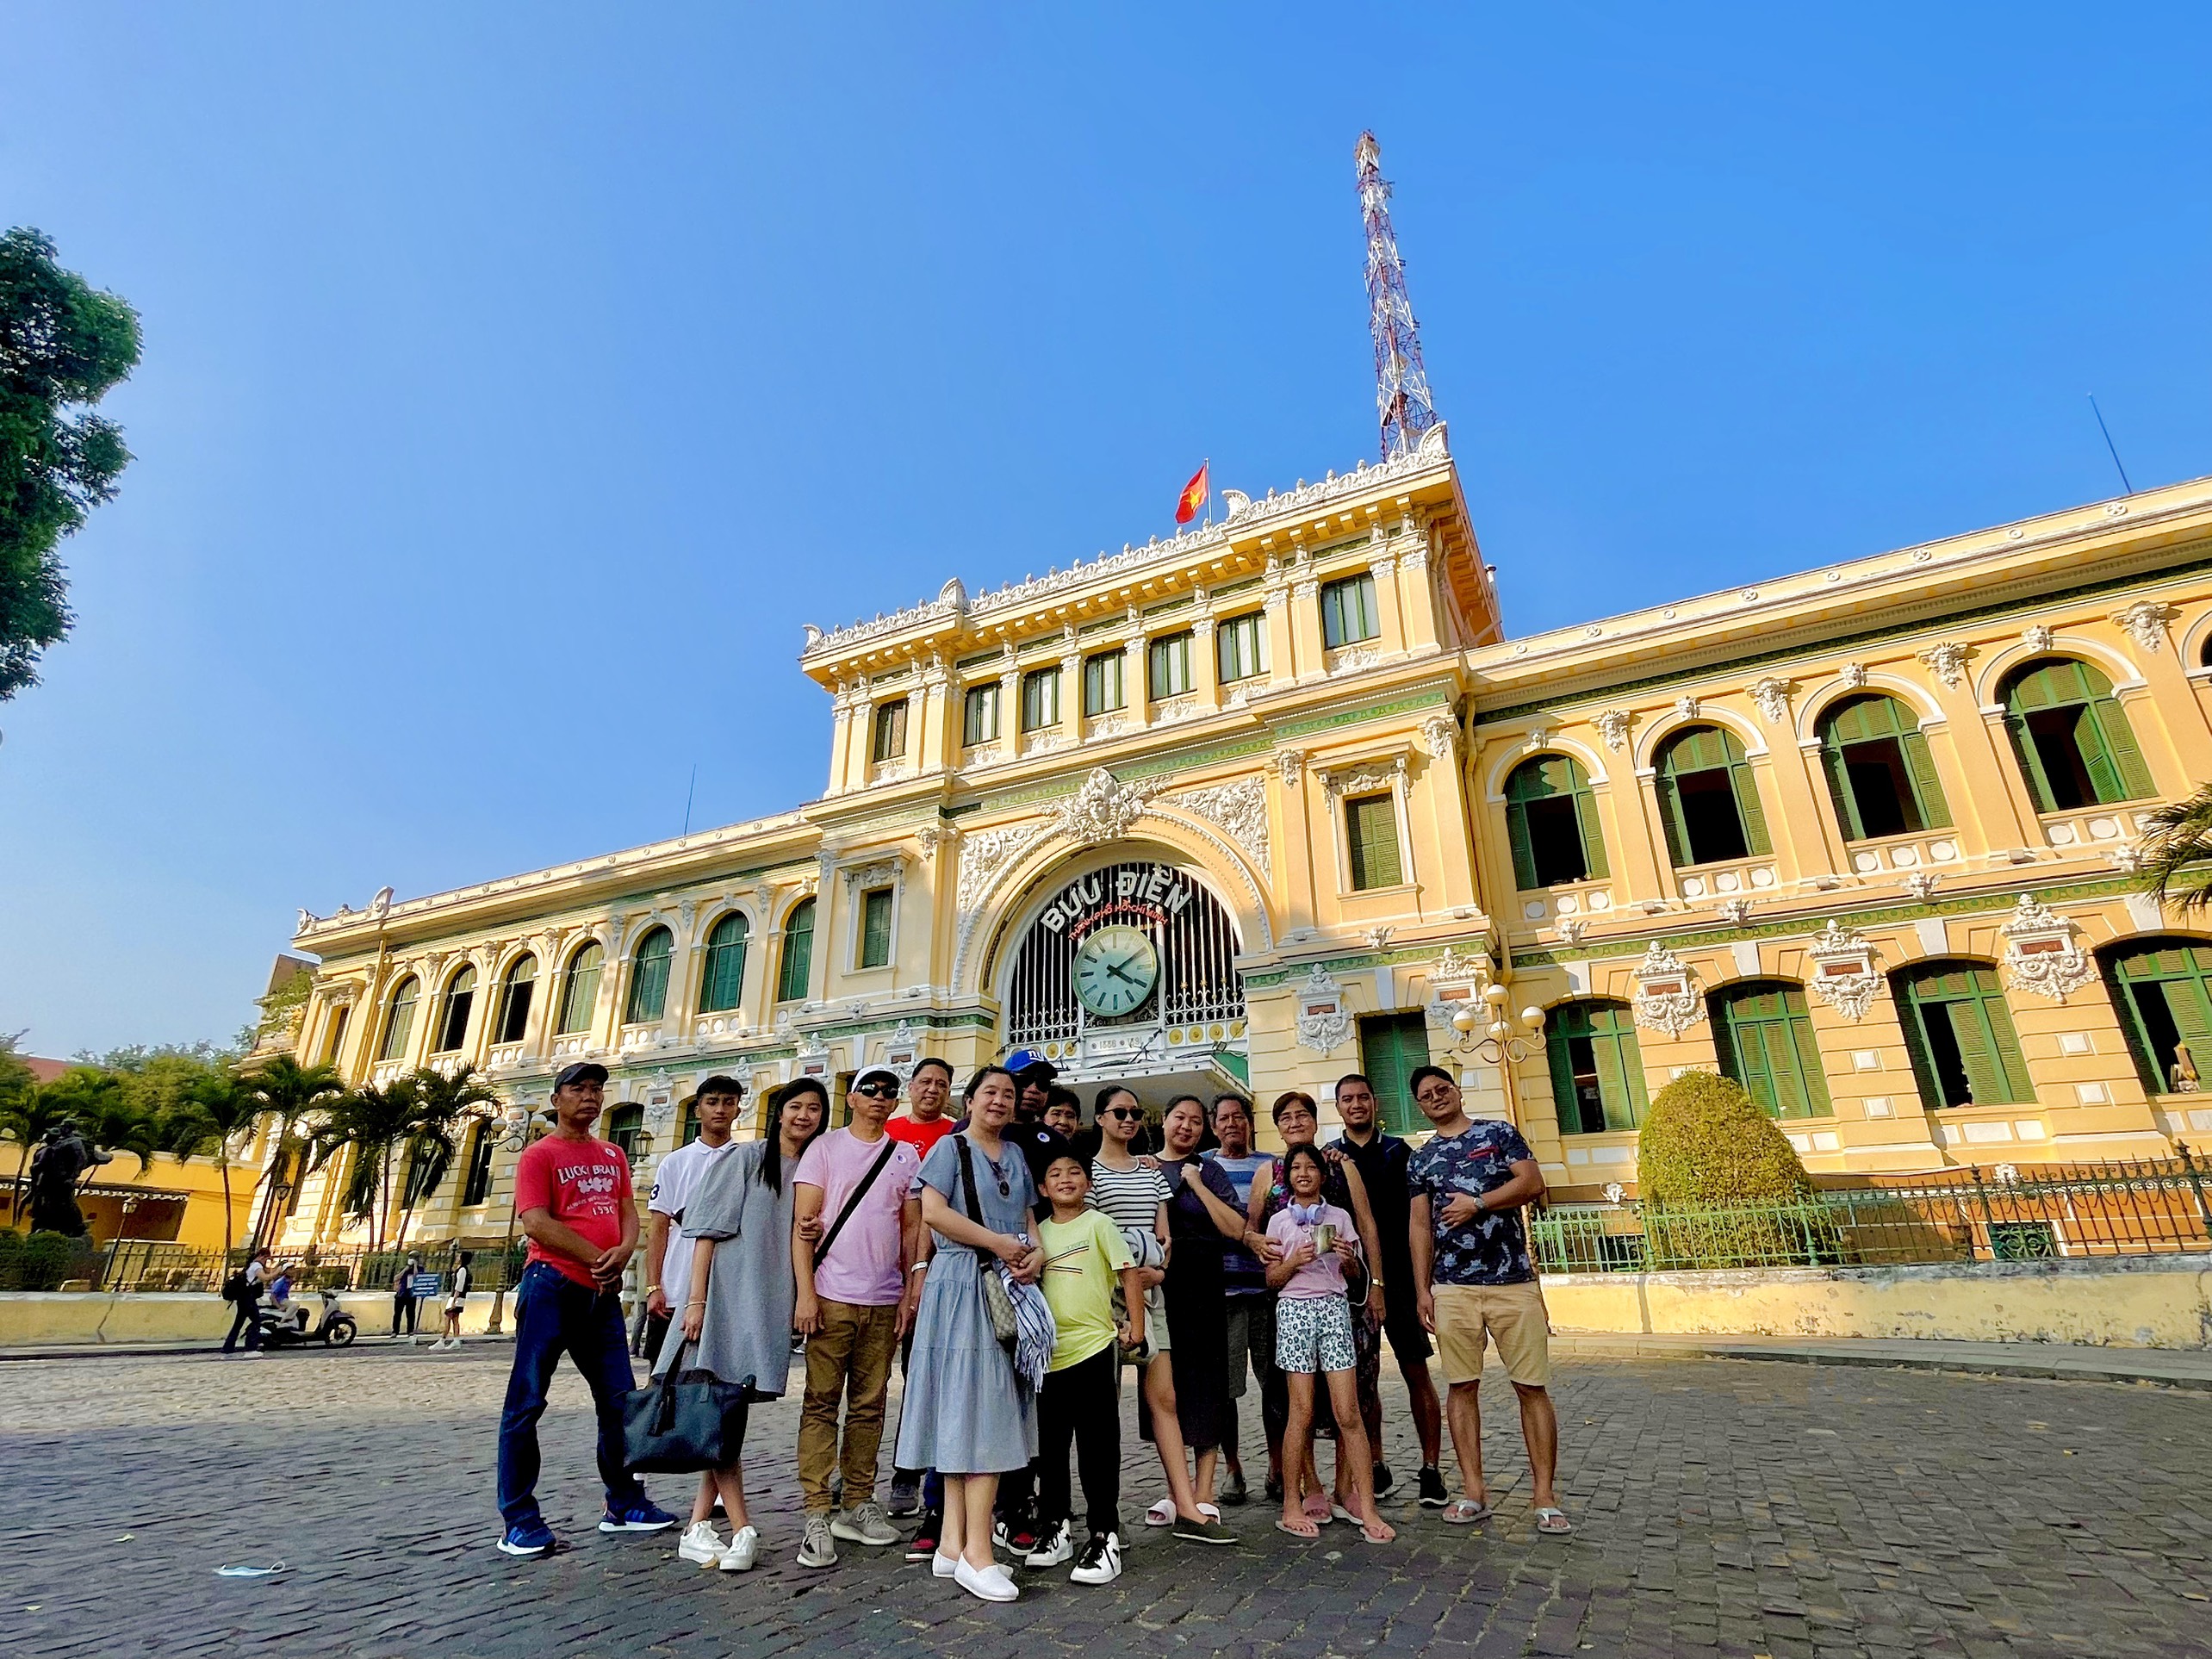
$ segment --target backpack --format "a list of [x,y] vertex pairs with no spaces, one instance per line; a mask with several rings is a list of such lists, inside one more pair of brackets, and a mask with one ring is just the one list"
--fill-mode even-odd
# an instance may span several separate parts
[[244,1269],[239,1269],[223,1282],[221,1291],[222,1299],[227,1302],[237,1303],[245,1301],[249,1287],[247,1277]]

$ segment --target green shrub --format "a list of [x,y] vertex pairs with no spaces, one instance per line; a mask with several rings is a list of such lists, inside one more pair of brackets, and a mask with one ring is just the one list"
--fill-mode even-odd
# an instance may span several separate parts
[[1692,1070],[1656,1092],[1642,1128],[1638,1153],[1639,1196],[1645,1204],[1665,1207],[1791,1203],[1811,1192],[1813,1185],[1785,1135],[1738,1083],[1710,1072]]
[[83,1242],[56,1232],[33,1233],[24,1242],[16,1261],[20,1289],[35,1291],[53,1291],[69,1277],[84,1276],[78,1270],[89,1267]]

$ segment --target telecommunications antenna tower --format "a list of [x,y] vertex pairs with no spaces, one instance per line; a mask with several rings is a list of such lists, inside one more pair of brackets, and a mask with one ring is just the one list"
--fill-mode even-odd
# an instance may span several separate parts
[[1366,274],[1375,351],[1382,457],[1386,460],[1417,445],[1424,433],[1438,423],[1423,365],[1417,326],[1389,212],[1389,184],[1381,175],[1379,144],[1371,131],[1362,133],[1356,148],[1357,177],[1367,245]]

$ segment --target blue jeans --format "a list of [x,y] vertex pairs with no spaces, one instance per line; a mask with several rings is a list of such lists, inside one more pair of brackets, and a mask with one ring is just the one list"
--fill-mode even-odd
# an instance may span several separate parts
[[537,1426],[546,1408],[549,1387],[562,1351],[566,1351],[593,1395],[598,1420],[597,1459],[610,1513],[644,1500],[643,1488],[625,1466],[623,1401],[634,1384],[618,1297],[577,1283],[544,1263],[531,1263],[520,1279],[516,1298],[516,1349],[500,1429],[498,1453],[498,1487],[500,1511],[509,1527],[540,1518],[534,1491],[541,1463]]

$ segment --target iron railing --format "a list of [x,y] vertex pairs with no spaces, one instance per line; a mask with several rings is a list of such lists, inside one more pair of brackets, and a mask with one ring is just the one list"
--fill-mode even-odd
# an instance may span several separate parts
[[[105,1292],[216,1292],[231,1272],[244,1265],[251,1252],[243,1245],[226,1252],[164,1241],[121,1239],[101,1244],[40,1233],[35,1242],[0,1235],[0,1290],[54,1290],[66,1288]],[[311,1246],[276,1254],[275,1265],[289,1268],[295,1290],[388,1291],[409,1255],[420,1255],[423,1270],[450,1276],[462,1246],[444,1242],[401,1250]],[[511,1289],[521,1272],[527,1242],[519,1240],[504,1258],[498,1245],[471,1248],[471,1292]]]
[[1866,1186],[1819,1190],[1794,1202],[1730,1206],[1559,1204],[1531,1217],[1532,1246],[1546,1273],[1573,1273],[1793,1266],[1879,1266],[2212,1251],[2212,1172],[2185,1151],[2178,1159],[1966,1170],[1936,1176],[1871,1178]]

